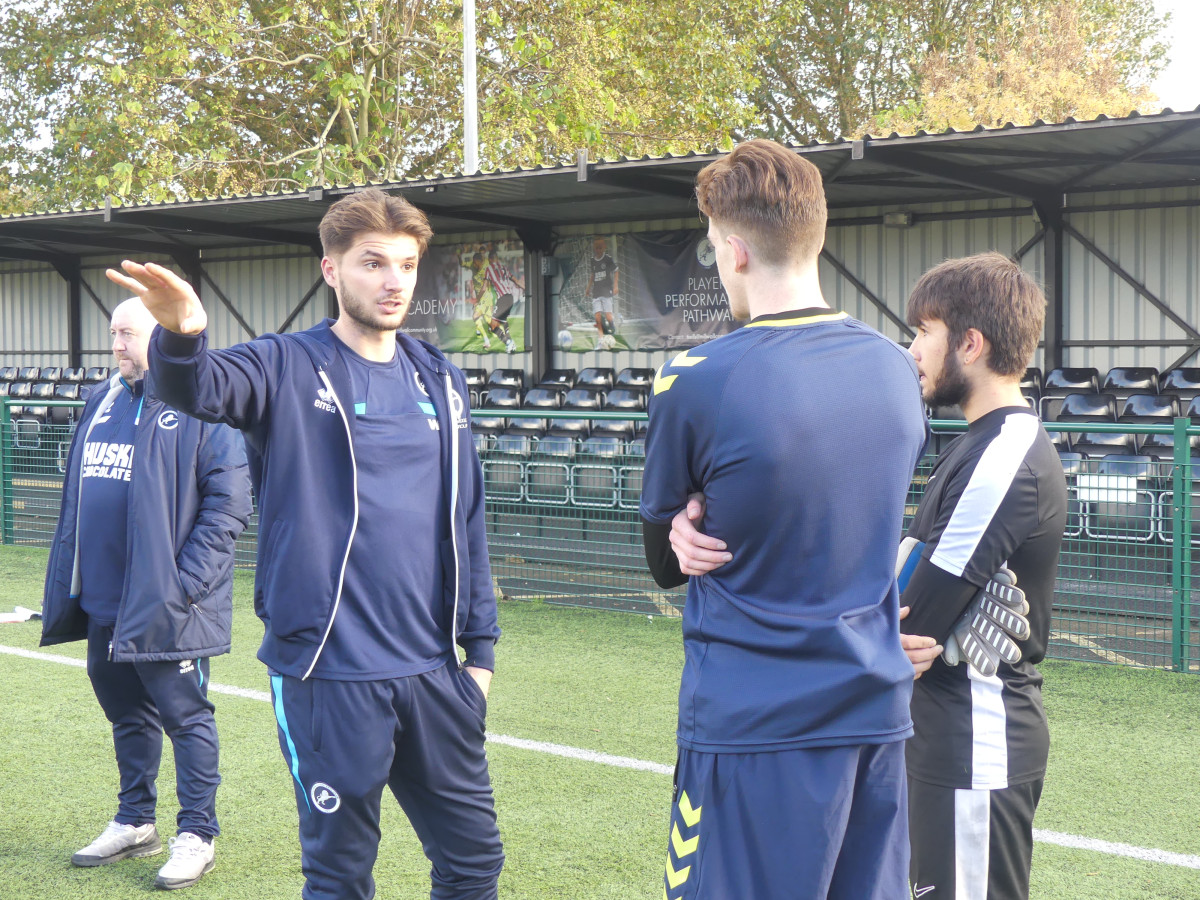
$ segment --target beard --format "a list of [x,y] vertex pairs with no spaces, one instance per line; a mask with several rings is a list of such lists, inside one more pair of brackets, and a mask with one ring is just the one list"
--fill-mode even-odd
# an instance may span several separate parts
[[964,374],[960,363],[954,353],[947,353],[942,371],[934,384],[924,398],[926,404],[931,408],[961,405],[970,393],[970,386]]
[[377,301],[367,300],[351,291],[340,277],[338,283],[338,293],[342,310],[348,318],[366,329],[382,332],[395,331],[401,327],[407,315],[411,302],[411,298],[396,297],[403,305],[398,312],[390,314],[382,313],[377,306]]

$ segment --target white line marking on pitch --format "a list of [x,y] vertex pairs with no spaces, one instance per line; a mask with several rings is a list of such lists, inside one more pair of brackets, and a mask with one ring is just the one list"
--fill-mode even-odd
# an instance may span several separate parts
[[[1191,855],[1095,839],[1034,828],[1033,834],[1037,842],[1194,869],[1200,869],[1200,856]],[[525,739],[487,732],[488,741],[505,746],[589,762],[665,775],[673,774],[673,767],[658,763],[546,742]],[[31,659],[85,668],[87,662],[75,658],[0,645],[0,653]],[[269,692],[210,683],[209,688],[211,692],[270,703]]]

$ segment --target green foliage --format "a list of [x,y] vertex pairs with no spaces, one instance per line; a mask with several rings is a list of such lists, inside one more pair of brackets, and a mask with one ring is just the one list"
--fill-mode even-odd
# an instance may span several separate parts
[[[0,213],[143,202],[433,175],[459,170],[462,160],[462,24],[460,0],[61,0],[43,5],[22,0],[0,8],[0,171]],[[698,0],[600,2],[596,0],[497,0],[479,5],[477,29],[481,159],[483,169],[567,162],[582,147],[595,159],[731,146],[733,141],[758,135],[799,143],[861,133],[887,122],[917,123],[929,118],[938,84],[970,77],[986,84],[977,60],[1002,60],[1044,10],[1065,4],[1074,12],[1082,54],[1114,89],[1097,93],[1096,109],[1138,94],[1164,60],[1160,22],[1150,0],[729,0],[720,5]],[[1042,89],[1022,88],[1024,105],[1046,119],[1062,108]],[[1062,72],[1062,53],[1027,62],[1032,74]],[[974,113],[968,99],[950,114]]]

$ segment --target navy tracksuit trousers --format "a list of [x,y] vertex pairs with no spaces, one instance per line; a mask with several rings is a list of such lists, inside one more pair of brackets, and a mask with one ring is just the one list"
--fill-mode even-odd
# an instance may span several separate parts
[[213,704],[207,699],[209,659],[160,662],[112,662],[108,654],[114,628],[91,622],[88,631],[87,670],[93,689],[108,720],[112,723],[114,746],[120,779],[119,806],[114,821],[135,825],[156,822],[156,783],[161,757],[163,732],[172,742],[175,758],[177,791],[180,807],[177,819],[178,832],[189,831],[209,841],[219,833],[215,807],[216,792],[219,784],[219,751]]
[[302,680],[272,674],[271,683],[281,748],[293,778],[299,816],[305,900],[369,900],[376,895],[372,872],[378,849],[381,798],[385,784],[400,803],[431,862],[432,900],[494,900],[503,859],[484,747],[486,700],[471,676],[452,663],[426,673],[381,681]]

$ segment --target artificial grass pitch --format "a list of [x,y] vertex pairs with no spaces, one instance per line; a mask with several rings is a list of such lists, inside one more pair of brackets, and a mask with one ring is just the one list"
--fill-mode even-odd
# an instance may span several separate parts
[[[1041,829],[1200,856],[1197,789],[1200,779],[1200,678],[1078,663],[1045,663],[1046,702],[1052,733],[1051,767],[1036,824]],[[68,857],[100,832],[115,810],[117,780],[109,730],[82,668],[0,652],[0,681],[6,692],[0,718],[0,898],[51,900],[127,897],[148,893],[166,854],[88,870],[71,867]],[[674,714],[682,651],[678,620],[505,601],[499,608],[503,630],[488,714],[488,732],[672,765]],[[499,892],[503,899],[619,900],[660,896],[670,790],[670,777],[492,743],[488,749],[507,861]],[[272,710],[264,701],[213,693],[223,751],[216,867],[187,897],[267,900],[298,897],[302,883],[292,784],[278,747]],[[1200,900],[1200,871],[1039,843],[1035,849],[1031,897],[1040,900]],[[381,899],[428,896],[428,864],[395,801],[384,794],[381,850],[375,872]],[[250,607],[251,577],[239,572],[235,593],[234,652],[213,660],[212,682],[267,692],[266,670],[254,657],[262,630]],[[38,607],[47,554],[43,550],[3,547],[0,551],[0,608]],[[159,787],[159,829],[164,838],[174,833],[175,802],[170,744],[166,742]],[[40,622],[0,625],[0,645],[36,651]],[[83,660],[82,642],[39,651]]]

